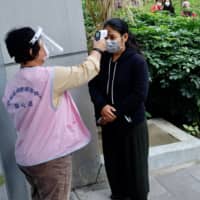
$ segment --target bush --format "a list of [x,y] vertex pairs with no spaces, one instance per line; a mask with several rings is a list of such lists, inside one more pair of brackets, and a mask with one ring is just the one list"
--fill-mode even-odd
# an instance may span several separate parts
[[189,123],[196,122],[200,125],[200,20],[193,18],[187,18],[179,16],[175,17],[169,15],[165,13],[156,13],[156,14],[136,12],[134,17],[135,22],[134,24],[130,24],[131,30],[136,36],[140,44],[149,65],[151,79],[149,96],[147,104],[147,109],[153,117],[163,117],[179,126],[185,123]]
[[197,137],[200,138],[200,128],[199,124],[195,123],[190,124],[192,125],[187,125],[183,124],[183,128],[192,135]]
[[[150,84],[150,88],[149,97],[147,103],[147,110],[151,115],[153,117],[162,117],[179,126],[184,124],[199,126],[200,128],[200,48],[200,22],[199,18],[193,18],[178,16],[172,16],[163,11],[160,13],[146,13],[139,11],[133,10],[133,14],[134,20],[130,20],[125,10],[121,9],[114,16],[118,16],[128,22],[131,30],[136,36],[149,65],[151,83]],[[86,28],[89,38],[94,34],[95,27],[91,19],[86,10],[84,12]]]

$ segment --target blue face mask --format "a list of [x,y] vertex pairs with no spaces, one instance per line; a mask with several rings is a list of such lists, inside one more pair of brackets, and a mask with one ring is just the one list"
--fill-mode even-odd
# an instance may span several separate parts
[[117,41],[118,40],[113,40],[107,39],[106,42],[106,48],[107,52],[111,53],[115,53],[119,51],[120,51],[120,46]]

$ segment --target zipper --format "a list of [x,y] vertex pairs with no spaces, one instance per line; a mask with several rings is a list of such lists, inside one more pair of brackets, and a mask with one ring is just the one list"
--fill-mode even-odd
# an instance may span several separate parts
[[[116,62],[114,66],[113,76],[111,84],[111,103],[114,104],[114,81],[116,72],[117,62]],[[109,93],[110,79],[111,78],[110,75],[111,67],[112,57],[109,62],[109,70],[108,74],[107,89],[107,96]]]
[[110,76],[110,72],[112,57],[109,62],[109,70],[108,74],[107,87],[107,92],[106,90],[107,96],[109,92],[109,88]]

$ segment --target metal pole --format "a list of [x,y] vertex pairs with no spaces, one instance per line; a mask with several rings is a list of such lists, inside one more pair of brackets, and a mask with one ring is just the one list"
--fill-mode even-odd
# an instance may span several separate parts
[[28,192],[26,183],[24,177],[18,168],[15,161],[14,152],[14,146],[16,135],[14,127],[13,128],[12,123],[10,120],[4,107],[1,99],[3,94],[6,82],[6,71],[5,67],[3,63],[3,58],[1,50],[1,46],[0,49],[0,152],[2,160],[2,164],[6,181],[6,185],[8,197],[9,200],[25,200],[29,199],[28,196]]

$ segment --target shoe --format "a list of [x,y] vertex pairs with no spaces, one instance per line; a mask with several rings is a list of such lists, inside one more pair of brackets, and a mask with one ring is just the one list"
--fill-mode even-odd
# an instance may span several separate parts
[[109,197],[113,200],[131,200],[131,198],[117,195],[112,195]]
[[109,197],[113,200],[122,200],[123,198],[124,197],[117,195],[113,195],[113,194]]

